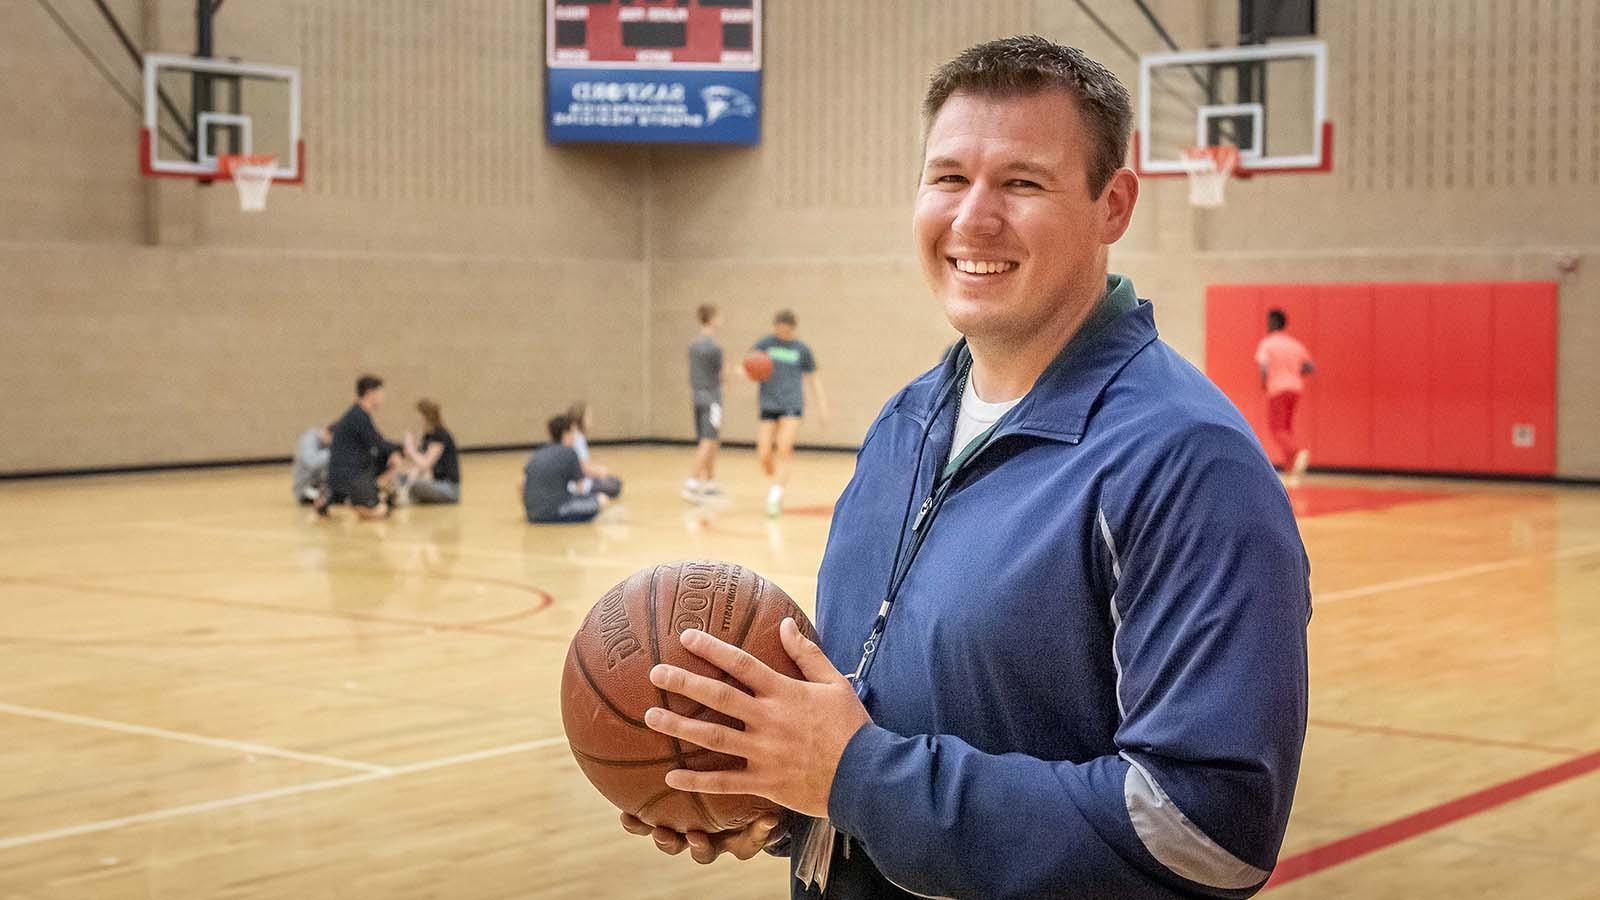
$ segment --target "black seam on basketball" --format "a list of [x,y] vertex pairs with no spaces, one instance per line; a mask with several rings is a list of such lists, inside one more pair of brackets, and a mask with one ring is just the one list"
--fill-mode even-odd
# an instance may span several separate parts
[[[606,766],[623,768],[642,767],[665,764],[674,762],[676,758],[670,755],[651,759],[636,760],[628,759],[614,759],[601,757],[573,748],[571,752],[582,761]],[[710,750],[701,749],[684,754],[683,759],[697,758],[703,756],[711,756],[724,755]]]
[[[652,570],[647,592],[647,616],[649,626],[646,630],[650,640],[652,668],[662,664],[659,640],[659,616],[657,607],[656,592],[657,579],[662,566],[657,566]],[[657,686],[659,706],[664,709],[670,709],[667,692]],[[669,736],[676,757],[681,758],[681,751],[678,740]]]
[[674,789],[669,787],[646,800],[633,814],[637,818],[643,819],[646,812],[653,806],[675,793]]
[[[717,830],[724,830],[724,826],[719,818],[712,813],[700,793],[685,792],[704,819]],[[674,740],[674,750],[678,755],[677,768],[688,768],[687,761],[693,751],[684,751],[681,742]],[[679,566],[678,573],[679,580],[678,589],[682,588],[683,565]],[[707,708],[702,704],[700,709],[703,711]],[[694,718],[700,718],[697,712]]]
[[[656,588],[658,576],[662,566],[658,566],[652,571],[647,598],[650,628],[646,629],[650,636],[653,662],[652,666],[661,664],[659,640],[659,622],[656,598]],[[719,820],[711,814],[698,793],[683,792],[688,796],[705,821],[717,830],[722,830]],[[687,769],[686,758],[681,741],[675,737],[668,736],[672,750],[673,761],[677,769]],[[657,688],[661,708],[670,710],[667,692],[663,689]]]
[[[648,626],[646,630],[650,640],[652,668],[662,664],[659,640],[659,621],[656,597],[657,580],[662,566],[657,566],[652,570],[647,592],[647,616]],[[676,737],[667,736],[672,749],[673,759],[682,767],[683,752],[679,741]],[[670,710],[667,691],[658,687],[656,689],[660,708]]]
[[[744,645],[760,608],[765,591],[765,580],[752,572],[755,584],[749,605],[749,612],[731,644],[741,650],[745,650]],[[736,690],[741,690],[741,683],[731,674],[724,672],[717,675],[717,680]],[[691,717],[699,719],[701,713],[714,710],[695,701],[696,708]],[[735,583],[735,596],[737,596],[737,583]],[[742,567],[735,567],[742,571]]]
[[711,813],[710,809],[706,806],[701,794],[694,792],[681,792],[689,797],[706,822],[710,824],[713,832],[726,830],[720,819]]
[[580,673],[595,695],[616,717],[626,724],[651,733],[655,733],[644,721],[630,716],[617,707],[613,701],[601,690],[586,666],[581,652],[576,652],[574,656],[574,661]]
[[[734,645],[742,649],[761,606],[761,602],[764,597],[765,579],[753,573],[754,587],[749,605],[749,611],[742,626],[737,635]],[[737,595],[737,581],[734,590],[735,598]],[[742,567],[734,567],[742,573]]]
[[[732,644],[742,650],[760,606],[760,600],[764,595],[763,591],[764,579],[752,572],[755,584],[750,603],[750,611]],[[740,691],[739,682],[730,674],[723,672],[717,676],[717,680]],[[695,705],[688,717],[700,719],[702,713],[713,710],[697,701],[689,701]],[[737,582],[735,582],[734,589],[737,597]],[[733,568],[743,571],[742,567],[734,566]]]

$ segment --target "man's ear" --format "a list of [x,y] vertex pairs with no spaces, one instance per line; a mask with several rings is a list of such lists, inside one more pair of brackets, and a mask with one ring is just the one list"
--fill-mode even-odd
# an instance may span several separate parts
[[1103,190],[1102,199],[1106,206],[1107,213],[1101,236],[1102,243],[1109,245],[1119,240],[1129,227],[1139,192],[1139,178],[1130,168],[1122,167],[1115,172]]

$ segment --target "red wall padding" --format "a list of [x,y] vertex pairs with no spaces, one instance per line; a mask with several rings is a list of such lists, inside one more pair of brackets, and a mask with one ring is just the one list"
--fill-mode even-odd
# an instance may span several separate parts
[[[1491,363],[1491,434],[1495,437],[1490,451],[1493,471],[1530,474],[1553,474],[1556,468],[1557,290],[1554,282],[1515,282],[1495,284],[1492,328],[1495,337]],[[1521,448],[1506,438],[1520,428],[1526,430],[1532,444]]]
[[1265,333],[1265,312],[1274,307],[1285,310],[1291,333],[1307,345],[1316,365],[1296,417],[1297,438],[1311,449],[1314,466],[1450,472],[1551,475],[1555,472],[1557,286],[1552,282],[1499,282],[1495,283],[1441,283],[1212,285],[1206,292],[1206,372],[1241,409],[1259,437],[1265,439],[1265,401],[1254,361],[1255,345]]
[[1365,466],[1385,465],[1398,469],[1428,469],[1430,428],[1427,410],[1432,356],[1429,338],[1429,292],[1426,284],[1386,284],[1372,286],[1374,315],[1373,342],[1371,350],[1372,392],[1367,401],[1371,406],[1373,426],[1371,455]]
[[1214,285],[1207,288],[1205,347],[1208,375],[1238,407],[1258,435],[1266,435],[1265,399],[1261,394],[1254,356],[1258,335],[1251,329],[1239,327],[1236,320],[1246,318],[1253,322],[1266,315],[1260,303],[1261,287],[1249,285]]
[[[1317,389],[1309,393],[1316,398],[1316,417],[1311,429],[1299,434],[1317,436],[1306,444],[1314,448],[1317,464],[1338,467],[1369,466],[1373,443],[1372,403],[1373,377],[1373,300],[1369,288],[1359,285],[1321,285],[1316,287],[1317,329],[1312,350],[1316,367],[1310,385]],[[1299,324],[1290,318],[1297,333]]]
[[1489,427],[1491,403],[1489,371],[1493,345],[1492,320],[1492,290],[1489,284],[1430,285],[1430,332],[1429,403],[1429,469],[1471,473],[1492,471]]

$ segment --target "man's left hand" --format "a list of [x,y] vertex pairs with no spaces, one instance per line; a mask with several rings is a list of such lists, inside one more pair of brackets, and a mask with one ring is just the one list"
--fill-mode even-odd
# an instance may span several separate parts
[[647,710],[645,721],[652,729],[706,749],[746,759],[745,769],[702,772],[682,769],[668,772],[665,783],[676,790],[715,794],[753,794],[809,816],[822,818],[828,815],[828,802],[837,766],[851,737],[871,719],[848,681],[831,663],[817,645],[802,635],[793,619],[785,619],[780,626],[781,642],[806,679],[798,680],[779,674],[746,652],[697,629],[684,632],[679,639],[685,648],[733,677],[752,692],[669,665],[654,666],[649,679],[657,687],[699,703],[743,723],[744,730],[682,716],[660,707]]

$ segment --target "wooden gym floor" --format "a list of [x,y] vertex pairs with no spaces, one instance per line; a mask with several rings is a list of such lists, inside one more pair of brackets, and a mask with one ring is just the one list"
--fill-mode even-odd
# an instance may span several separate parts
[[[466,501],[457,508],[407,508],[389,523],[321,522],[289,502],[287,471],[268,468],[0,483],[0,899],[153,898],[762,898],[787,896],[783,862],[767,858],[700,868],[619,831],[611,808],[582,780],[562,741],[556,690],[567,639],[592,601],[631,570],[665,559],[706,556],[742,561],[781,584],[809,609],[832,501],[854,462],[849,453],[802,456],[785,518],[768,522],[751,453],[724,454],[729,505],[700,515],[676,496],[689,451],[675,448],[602,448],[596,453],[628,480],[623,503],[590,527],[528,527],[512,494],[521,454],[466,457]],[[1313,476],[1295,498],[1313,561],[1312,717],[1298,799],[1272,896],[1285,898],[1597,898],[1600,888],[1600,489]]]

